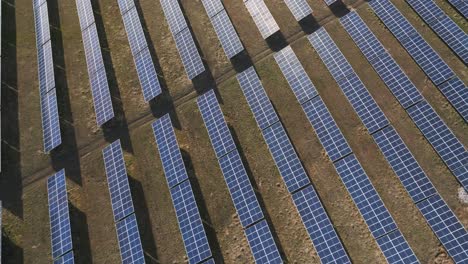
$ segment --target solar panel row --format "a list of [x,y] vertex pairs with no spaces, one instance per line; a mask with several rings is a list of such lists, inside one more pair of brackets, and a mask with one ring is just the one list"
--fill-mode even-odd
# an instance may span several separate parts
[[[357,13],[351,12],[340,19],[341,23],[364,54],[379,75],[401,104],[408,112],[410,116],[452,172],[459,179],[463,186],[467,189],[468,177],[467,173],[463,171],[463,164],[468,163],[467,153],[463,145],[455,136],[443,121],[424,99],[415,86],[391,56],[384,50],[383,46],[362,20]],[[453,81],[449,81],[443,85],[449,85]]]
[[[313,127],[322,145],[333,162],[336,169],[369,228],[373,235],[376,239],[396,230],[398,230],[396,225],[392,218],[360,164],[355,157],[347,142],[335,122],[333,118],[315,89],[310,89],[306,90],[302,87],[301,83],[310,83],[305,87],[314,87],[290,46],[275,54],[276,61],[290,85]],[[409,258],[417,260],[410,247],[404,239],[400,246],[403,250],[410,252]],[[328,53],[326,58],[336,58],[346,67],[345,59],[338,56],[332,53]],[[321,41],[321,47],[332,47],[333,42],[328,41]],[[381,248],[388,259],[395,257],[385,252],[386,248]],[[335,65],[336,73],[340,74],[339,67]],[[407,261],[401,255],[400,261]],[[301,99],[310,94],[307,100]],[[294,69],[288,65],[297,65]],[[333,63],[333,60],[328,60],[329,63]]]
[[185,18],[178,1],[176,0],[160,0],[162,8],[180,56],[186,72],[190,80],[193,79],[197,76],[205,71],[205,68],[202,61],[188,26],[185,20]]
[[285,0],[285,3],[293,14],[294,18],[295,16],[296,21],[299,21],[311,14],[312,14],[312,10],[309,4],[308,4],[306,0]]
[[468,17],[468,4],[466,1],[462,0],[448,0],[453,7],[459,11],[466,20]]
[[168,185],[170,189],[172,199],[176,214],[179,227],[187,254],[189,263],[199,263],[211,257],[212,255],[211,251],[195,199],[194,195],[182,158],[174,131],[172,125],[169,114],[166,114],[152,124],[154,135],[157,145]]
[[102,150],[107,179],[114,219],[120,251],[122,263],[128,264],[133,263],[145,263],[140,237],[136,220],[130,188],[122,150],[120,140],[116,140]]
[[47,4],[45,1],[33,1],[36,36],[36,40],[38,63],[38,70],[41,110],[43,132],[44,148],[45,152],[50,152],[62,143],[61,139],[60,124],[55,87],[54,68],[51,43]]
[[406,0],[409,4],[418,14],[434,31],[467,65],[468,61],[468,35],[432,0]]
[[253,19],[263,38],[266,39],[278,31],[279,31],[279,27],[276,22],[272,15],[265,4],[263,0],[244,0],[244,3],[248,11]]
[[[277,115],[276,114],[253,67],[252,67],[237,75],[238,81],[252,111],[277,167],[291,195],[300,214],[304,225],[316,249],[318,254],[323,262],[350,263],[349,258],[342,245],[323,206],[310,181]],[[298,94],[307,97],[302,91],[315,91],[315,89],[311,89],[310,83],[301,78],[301,82],[296,80],[292,82],[301,86],[296,88]],[[299,76],[300,72],[296,72],[290,76]],[[298,69],[298,67],[293,67],[293,71]]]
[[220,42],[226,55],[230,59],[239,53],[244,50],[244,48],[230,19],[221,1],[219,0],[202,0],[202,2],[214,28]]
[[100,127],[102,125],[114,117],[114,114],[111,97],[107,80],[106,72],[103,61],[99,39],[95,22],[91,1],[89,0],[76,0],[77,7],[82,35],[85,54],[93,99],[97,123]]
[[[55,259],[59,259],[68,252],[71,252],[73,248],[72,242],[70,220],[66,185],[65,172],[63,169],[47,179],[48,198],[51,234],[52,258]],[[73,256],[71,260],[73,264]]]
[[[416,30],[403,16],[393,4],[387,0],[373,0],[368,2],[377,15],[389,29],[416,62],[464,119],[466,121],[468,121],[468,90],[460,79],[425,40],[421,36]],[[447,81],[452,83],[444,85]]]

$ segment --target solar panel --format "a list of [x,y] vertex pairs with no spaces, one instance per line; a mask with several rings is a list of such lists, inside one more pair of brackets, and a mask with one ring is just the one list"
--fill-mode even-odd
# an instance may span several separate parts
[[147,43],[145,37],[141,24],[136,7],[130,9],[122,16],[125,28],[132,53],[134,57],[142,50],[147,47]]
[[412,250],[408,245],[406,239],[402,235],[398,229],[384,236],[379,238],[378,237],[377,242],[387,260],[388,263],[411,264],[409,263],[420,263],[414,254]]
[[351,263],[351,262],[340,240],[317,195],[313,187],[311,185],[307,187],[293,194],[292,193],[293,200],[298,210],[305,227],[321,260],[321,263]]
[[95,22],[92,6],[91,1],[89,0],[76,0],[78,15],[80,23],[80,27],[82,31]]
[[211,258],[207,260],[201,263],[205,264],[215,264],[215,260],[214,262],[213,258]]
[[45,1],[46,3],[46,0],[33,0],[33,8],[35,9],[42,5]]
[[191,34],[188,27],[174,36],[177,48],[183,64],[186,72],[190,80],[194,78],[205,71],[205,68]]
[[88,73],[91,74],[99,70],[104,67],[104,64],[102,56],[100,44],[96,26],[97,25],[93,24],[89,26],[89,27],[82,31],[82,35],[85,54],[88,69]]
[[329,6],[336,2],[338,0],[324,0],[327,5]]
[[308,76],[294,52],[290,46],[287,46],[280,51],[275,54],[274,57],[277,63],[291,88],[300,104],[305,102],[318,95],[318,93],[315,87]]
[[358,208],[374,238],[378,238],[392,231],[397,229],[396,224],[378,194],[356,157],[352,154],[336,162],[335,163],[335,167],[352,198]]
[[174,187],[175,185],[188,179],[187,173],[185,169],[184,164],[179,148],[169,115],[167,114],[161,118],[157,120],[152,124],[155,138],[160,155],[167,182],[170,188]]
[[466,263],[468,260],[468,234],[463,226],[439,195],[435,195],[417,204],[417,206],[424,216],[433,230],[452,258],[457,263]]
[[279,122],[262,131],[265,140],[277,167],[288,189],[291,193],[310,183],[310,181],[292,144],[289,139],[281,123]]
[[442,159],[451,171],[457,178],[465,189],[468,190],[468,171],[461,169],[468,164],[468,153],[463,145],[455,136],[452,132],[426,101],[423,101],[408,109],[408,113],[414,122]]
[[237,79],[249,105],[253,113],[257,123],[260,129],[262,130],[271,125],[279,121],[278,117],[264,89],[258,76],[255,71],[253,66],[238,74],[237,75]]
[[266,220],[262,220],[262,221],[246,229],[245,230],[246,236],[256,263],[283,263],[277,247]]
[[115,223],[133,213],[134,209],[128,179],[125,163],[121,146],[120,140],[117,140],[102,150],[106,172],[112,207]]
[[36,41],[37,45],[42,45],[48,41],[50,40],[50,33],[49,22],[48,11],[48,7],[47,3],[45,3],[38,7],[39,8],[34,9],[35,24],[36,36]]
[[65,175],[65,171],[63,169],[47,179],[48,198],[49,210],[51,235],[52,257],[55,259],[72,250],[73,246],[72,243],[70,221]]
[[40,94],[41,96],[46,93],[54,89],[55,87],[54,66],[53,62],[51,42],[49,41],[42,45],[37,45],[38,65],[38,72],[39,82]]
[[232,58],[239,53],[244,50],[244,48],[238,36],[226,11],[222,10],[215,16],[211,17],[211,21],[222,46],[224,51],[228,58]]
[[211,90],[198,97],[197,101],[199,109],[208,132],[213,148],[215,151],[217,158],[219,158],[232,151],[236,149],[236,147],[227,125],[220,107],[215,94],[213,90]]
[[135,6],[134,4],[134,0],[117,0],[121,14],[123,15],[129,10]]
[[264,218],[264,216],[246,172],[240,156],[236,150],[220,158],[219,163],[237,212],[242,225],[244,228]]
[[468,35],[449,17],[442,10],[434,1],[426,0],[423,1],[419,0],[406,0],[410,5],[418,14],[434,31],[465,63],[468,63]]
[[41,95],[41,108],[42,122],[43,132],[44,148],[47,153],[54,149],[62,143],[61,136],[58,110],[56,92],[54,88],[46,94]]
[[383,46],[356,12],[351,12],[340,19],[341,23],[376,71],[397,99],[405,109],[418,102],[423,99],[421,95],[417,89],[407,76],[395,61],[386,51]]
[[299,21],[309,15],[312,14],[312,10],[306,0],[284,0],[285,3],[293,14],[294,18],[295,16],[296,21]]
[[265,40],[267,38],[276,32],[279,31],[279,27],[265,4],[263,0],[249,0],[244,2],[246,7],[254,21],[262,36]]
[[224,7],[221,1],[222,0],[202,0],[202,2],[207,13],[210,18],[214,17],[215,15],[224,10]]
[[460,12],[465,19],[468,18],[468,3],[463,0],[448,0],[452,5],[452,6]]
[[373,137],[388,162],[399,178],[403,185],[414,201],[416,203],[424,199],[437,193],[437,192],[427,176],[409,150],[403,141],[392,126],[389,126],[374,134]]
[[174,36],[183,30],[187,28],[187,24],[185,20],[184,16],[177,0],[160,0],[163,11],[170,29],[173,35]]
[[143,93],[145,101],[149,101],[159,95],[162,91],[160,85],[154,65],[148,48],[146,47],[136,55],[134,57],[136,68],[140,83]]
[[450,102],[463,118],[468,123],[468,89],[462,81],[458,78],[454,78],[438,86],[441,91],[447,98]]
[[135,214],[131,214],[131,215],[127,217],[116,223],[117,236],[120,250],[121,258],[123,264],[128,264],[145,263],[143,251],[139,233],[138,226]]
[[109,89],[105,68],[102,68],[96,72],[89,74],[91,89],[93,97],[94,106],[96,114],[96,120],[99,127],[114,117],[114,113],[112,105],[112,101]]
[[190,263],[198,263],[212,256],[204,228],[196,203],[192,189],[189,181],[187,180],[176,186],[170,190],[177,218],[187,254]]
[[63,256],[53,261],[54,264],[74,264],[74,256],[73,251],[71,251],[69,252]]
[[307,102],[302,105],[303,109],[306,114],[316,133],[322,145],[325,149],[329,157],[333,162],[347,155],[352,152],[347,142],[327,108],[320,97],[316,97]]

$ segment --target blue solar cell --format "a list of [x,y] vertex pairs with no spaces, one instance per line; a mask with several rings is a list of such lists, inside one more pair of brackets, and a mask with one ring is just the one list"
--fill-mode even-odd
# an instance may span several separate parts
[[245,230],[246,236],[256,263],[259,264],[267,263],[271,264],[278,263],[283,263],[277,247],[266,220],[264,220],[246,229]]
[[224,51],[228,58],[232,58],[239,53],[244,50],[244,48],[230,19],[226,11],[222,10],[215,16],[211,17],[211,21],[218,37],[220,41]]
[[71,251],[61,257],[53,261],[55,262],[52,263],[57,264],[74,264],[74,256],[73,251]]
[[146,47],[136,55],[134,57],[137,73],[139,78],[145,101],[149,101],[159,95],[162,91],[160,85],[154,65],[148,48]]
[[138,14],[136,7],[133,7],[126,12],[122,17],[129,42],[132,53],[134,57],[142,50],[147,47],[147,43],[145,37]]
[[460,169],[468,165],[468,153],[462,143],[457,139],[453,133],[442,120],[426,101],[423,101],[408,109],[408,113],[420,130],[452,172],[457,178],[465,189],[468,190],[468,171],[465,169]]
[[383,46],[356,12],[351,12],[339,20],[350,35],[384,82],[399,101],[405,109],[414,104],[422,100],[422,96],[414,85],[390,55],[386,51]]
[[185,181],[188,177],[175,135],[169,115],[168,114],[155,121],[152,125],[160,156],[168,185],[171,188],[181,182]]
[[202,0],[202,2],[207,13],[210,18],[214,17],[216,15],[220,12],[224,10],[224,7],[221,0]]
[[114,221],[117,222],[134,212],[134,209],[132,200],[125,163],[121,146],[120,140],[117,140],[102,150],[103,155],[111,201],[114,218]]
[[174,36],[183,30],[187,28],[187,24],[185,20],[184,16],[180,7],[178,1],[172,0],[160,0],[163,11],[170,29],[173,35]]
[[237,150],[232,152],[219,159],[219,163],[236,209],[243,227],[250,225],[264,218],[262,211],[243,164]]
[[96,114],[96,120],[99,127],[114,117],[114,114],[111,97],[108,84],[105,68],[102,68],[96,72],[89,74],[91,89],[93,97],[94,106]]
[[293,14],[294,18],[295,16],[296,21],[299,21],[309,15],[312,14],[312,10],[306,0],[284,0],[285,3]]
[[439,195],[435,195],[417,204],[417,206],[424,216],[432,229],[438,238],[447,250],[449,254],[456,263],[468,263],[468,234],[464,227]]
[[403,141],[392,126],[389,126],[374,134],[373,137],[388,162],[399,178],[403,185],[414,201],[416,203],[424,199],[437,193],[437,192],[427,176],[409,150]]
[[219,158],[236,149],[236,147],[227,125],[220,107],[215,94],[213,90],[211,90],[206,93],[198,97],[197,101],[199,109],[208,132],[212,145],[217,157]]
[[189,261],[189,263],[198,263],[212,256],[211,252],[203,225],[196,203],[192,189],[189,181],[185,181],[170,190],[180,229]]
[[319,96],[303,104],[302,107],[314,129],[322,145],[325,149],[328,155],[332,161],[336,161],[336,160],[345,156],[352,152],[347,142],[327,108]]
[[292,145],[281,123],[279,122],[262,131],[265,140],[277,167],[288,189],[291,193],[310,183],[310,181]]
[[449,17],[442,10],[434,1],[428,0],[406,0],[418,14],[435,32],[465,63],[468,63],[468,35]]
[[314,48],[318,53],[321,59],[324,63],[334,78],[337,82],[342,79],[355,72],[341,52],[335,44],[325,29],[323,27],[308,36],[308,38]]
[[293,200],[298,210],[305,227],[321,260],[321,263],[351,263],[349,258],[339,238],[316,193],[312,185],[305,188],[293,194],[292,193]]
[[258,76],[255,71],[254,67],[251,67],[246,70],[242,72],[237,75],[237,79],[254,116],[259,127],[262,130],[271,125],[279,121],[278,117],[264,89]]
[[347,78],[340,80],[338,83],[343,92],[366,127],[371,134],[389,124],[387,119],[384,114],[370,94],[362,82],[357,75],[353,74]]
[[119,7],[120,11],[122,15],[126,13],[127,11],[135,6],[134,4],[134,0],[117,0]]
[[441,91],[447,98],[454,107],[467,123],[468,121],[468,88],[464,84],[459,78],[454,78],[438,86]]
[[65,175],[65,171],[61,170],[52,176],[48,178],[47,182],[48,196],[50,222],[51,236],[52,256],[54,259],[61,256],[73,248],[72,242],[70,220]]
[[93,11],[92,7],[91,0],[76,0],[78,15],[80,22],[80,27],[82,31],[95,22]]
[[276,22],[272,15],[265,4],[263,0],[249,0],[244,2],[246,7],[254,21],[261,34],[264,39],[266,39],[270,36],[279,31],[279,27]]
[[54,64],[53,63],[52,51],[51,42],[49,41],[42,45],[37,45],[38,65],[38,73],[39,83],[40,95],[42,96],[55,88]]
[[189,79],[193,79],[197,76],[205,71],[205,68],[191,34],[189,28],[187,28],[180,32],[176,35],[175,34],[174,39],[180,56],[186,72],[189,78]]
[[388,263],[397,264],[403,264],[420,263],[412,250],[409,246],[406,240],[400,232],[399,230],[396,230],[384,236],[377,239],[377,242],[387,260]]
[[45,94],[41,95],[41,108],[42,122],[43,132],[44,148],[47,153],[54,149],[62,143],[59,119],[58,109],[57,102],[56,91],[57,90],[53,89]]
[[466,20],[468,17],[468,3],[463,0],[448,0],[463,16]]
[[318,93],[315,87],[302,66],[291,47],[288,46],[283,49],[275,54],[274,57],[282,72],[300,104],[305,102],[318,95]]
[[116,223],[116,228],[118,241],[120,250],[121,258],[123,264],[132,264],[145,263],[143,251],[139,233],[138,226],[135,214],[131,214],[131,215]]
[[397,229],[396,224],[378,194],[356,157],[352,154],[336,162],[335,167],[342,180],[364,219],[374,238],[380,237],[392,231]]
[[36,35],[36,41],[37,45],[42,45],[48,41],[50,40],[50,33],[49,22],[48,11],[48,7],[47,3],[44,3],[34,10],[35,25]]

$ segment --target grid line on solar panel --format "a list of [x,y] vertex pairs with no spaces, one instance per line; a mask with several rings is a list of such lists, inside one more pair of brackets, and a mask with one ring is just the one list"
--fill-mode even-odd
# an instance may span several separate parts
[[466,263],[468,260],[468,234],[463,226],[441,197],[437,194],[417,204],[418,208],[421,212],[438,238],[447,250],[449,254],[456,263]]
[[281,123],[279,121],[261,132],[263,136],[275,163],[290,193],[291,193],[305,186],[310,183],[310,181],[295,150],[284,129]]
[[122,16],[130,47],[133,56],[135,56],[142,50],[147,47],[147,44],[138,13],[136,7],[132,7]]
[[146,47],[138,53],[138,54],[134,56],[134,59],[138,76],[143,93],[145,101],[147,102],[159,95],[162,91],[152,59],[148,48]]
[[65,173],[63,169],[47,179],[48,199],[49,211],[51,235],[52,257],[55,259],[61,256],[73,248],[71,234],[70,218],[69,213],[66,184]]
[[300,104],[305,102],[318,95],[318,93],[315,87],[307,74],[301,64],[291,47],[289,45],[283,49],[275,54],[274,57],[277,63]]
[[237,75],[237,79],[243,92],[246,99],[254,115],[256,121],[260,129],[262,130],[271,125],[279,121],[279,119],[264,89],[258,76],[255,71],[253,66],[238,74]]
[[463,145],[432,108],[426,101],[422,101],[407,110],[413,121],[445,163],[449,169],[457,178],[465,189],[468,190],[468,171],[461,169],[468,164],[468,153]]
[[462,14],[465,19],[467,19],[468,17],[468,3],[463,0],[448,0],[455,9],[457,9],[460,14]]
[[117,140],[102,150],[103,155],[107,179],[111,201],[114,218],[114,221],[117,222],[134,212],[134,208],[126,169],[122,150],[120,140]]
[[101,68],[101,69],[93,73],[89,74],[90,83],[92,92],[97,124],[100,126],[102,125],[114,117],[114,114],[111,97],[108,84],[105,68]]
[[273,237],[266,220],[262,220],[262,221],[244,230],[253,255],[256,263],[269,263],[274,264],[279,263],[283,263],[280,254],[276,245]]
[[311,185],[297,192],[292,194],[293,200],[300,215],[303,223],[318,254],[322,263],[351,263],[351,262],[324,208],[317,194]]
[[74,264],[74,256],[73,251],[71,251],[59,258],[54,260],[53,263],[54,264]]
[[117,235],[120,251],[121,259],[123,264],[138,264],[145,263],[143,251],[139,233],[138,226],[135,214],[132,214],[127,217],[116,223],[116,227]]
[[175,35],[174,36],[175,43],[184,66],[186,72],[190,80],[194,78],[206,70],[204,66],[201,58],[192,36],[189,28],[187,28]]
[[94,23],[94,16],[91,1],[89,0],[76,0],[77,10],[78,15],[80,23],[80,27],[82,31],[86,29],[89,26]]
[[207,13],[209,18],[211,18],[218,14],[220,12],[224,10],[224,7],[221,0],[202,0],[202,4],[203,4],[205,9]]
[[172,125],[169,114],[168,114],[155,121],[152,126],[153,128],[155,138],[159,152],[166,178],[168,184],[170,188],[188,179],[188,175],[184,166],[184,162],[181,155],[177,141]]
[[219,163],[238,215],[242,225],[244,228],[264,218],[264,216],[258,201],[238,152],[235,150],[224,156],[219,159]]
[[232,58],[239,53],[244,50],[244,48],[235,29],[232,24],[226,11],[222,10],[215,16],[211,17],[211,21],[213,26],[222,46],[224,51],[228,58]]
[[208,132],[213,148],[215,151],[217,158],[219,158],[232,151],[236,149],[236,147],[227,125],[220,107],[215,94],[213,90],[211,90],[198,97],[197,101],[199,109]]
[[265,4],[263,0],[249,0],[244,2],[247,9],[254,21],[263,38],[266,39],[270,36],[274,34],[275,32],[279,31],[279,27],[276,22],[272,15]]
[[405,109],[414,104],[422,100],[422,96],[414,85],[390,55],[386,51],[381,43],[362,20],[356,12],[351,12],[340,19],[341,23],[378,74],[394,95],[399,101]]
[[187,180],[170,189],[172,199],[180,229],[187,254],[190,263],[198,263],[212,256],[208,241],[203,225],[198,209],[192,189],[189,181]]
[[430,0],[406,0],[409,4],[418,14],[436,33],[465,63],[468,63],[468,49],[467,45],[468,41],[468,36],[453,20],[449,18],[435,2]]
[[374,134],[373,137],[388,162],[401,181],[405,188],[412,198],[414,203],[416,203],[424,199],[437,193],[437,192],[429,179],[398,134],[392,126],[389,126]]
[[41,111],[43,132],[44,148],[47,153],[49,152],[61,144],[61,135],[58,110],[57,102],[56,93],[55,89],[52,90],[45,94],[41,95]]
[[173,35],[174,36],[183,30],[184,30],[188,27],[181,9],[179,5],[178,0],[160,0],[163,11],[170,29]]
[[316,97],[302,105],[304,111],[309,121],[313,127],[322,145],[325,149],[331,161],[335,161],[351,153],[352,151],[347,142],[327,108],[320,97]]
[[386,208],[383,202],[354,154],[352,154],[334,163],[335,164],[335,168],[359,210],[374,238],[380,237],[392,231],[398,229],[392,217]]
[[292,13],[296,20],[297,21],[299,21],[309,15],[312,14],[312,10],[306,0],[286,0],[284,1]]
[[396,230],[384,236],[377,239],[377,242],[387,260],[388,263],[401,264],[406,264],[419,263],[417,258],[405,239],[399,230]]
[[48,10],[48,6],[46,2],[39,7],[40,8],[34,9],[35,26],[36,34],[36,39],[37,45],[42,45],[48,41],[50,40],[50,32],[49,23]]
[[37,45],[38,67],[38,73],[39,83],[40,95],[42,96],[55,88],[55,83],[54,66],[53,61],[51,41],[47,41],[44,45]]

